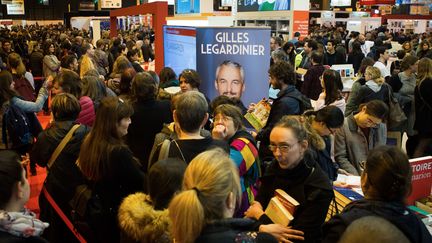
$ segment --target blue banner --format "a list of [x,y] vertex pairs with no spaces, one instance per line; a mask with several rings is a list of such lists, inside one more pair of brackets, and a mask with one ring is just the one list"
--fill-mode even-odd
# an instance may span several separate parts
[[240,98],[246,107],[252,102],[256,102],[263,98],[268,96],[269,83],[268,72],[270,61],[270,28],[216,28],[207,27],[205,28],[197,28],[196,39],[197,70],[201,77],[203,82],[199,89],[208,96],[211,100],[220,95]]

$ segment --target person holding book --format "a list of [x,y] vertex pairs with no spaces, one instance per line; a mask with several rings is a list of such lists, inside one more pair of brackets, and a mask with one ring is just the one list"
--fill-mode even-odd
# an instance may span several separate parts
[[215,139],[224,140],[228,142],[230,146],[230,157],[238,167],[242,192],[242,197],[240,207],[236,209],[235,216],[238,217],[243,217],[244,213],[253,201],[258,191],[258,180],[261,175],[260,172],[260,165],[256,143],[253,137],[244,128],[242,124],[242,114],[240,109],[233,105],[227,104],[223,104],[216,107],[214,111],[214,127],[212,131],[212,137]]
[[[273,199],[275,192],[282,190],[300,204],[293,210],[288,210],[293,217],[289,225],[292,229],[304,232],[304,242],[317,242],[321,240],[321,227],[324,222],[331,200],[334,196],[331,184],[328,178],[313,159],[308,152],[309,144],[309,136],[304,124],[295,117],[285,116],[275,125],[270,135],[270,143],[269,148],[273,153],[275,158],[269,166],[261,180],[261,186],[255,201],[245,214],[247,217],[258,219],[260,223],[266,224],[273,222],[267,213],[270,213],[268,206]],[[298,241],[298,238],[287,238],[291,241]],[[279,240],[287,240],[283,235]],[[263,211],[267,208],[266,212]]]
[[257,141],[261,141],[261,144],[259,153],[261,159],[265,160],[271,158],[272,160],[272,153],[268,149],[270,133],[277,122],[285,115],[297,115],[303,113],[302,106],[299,100],[302,100],[303,96],[296,88],[296,80],[293,67],[287,62],[282,61],[274,64],[270,67],[269,72],[271,86],[276,89],[280,89],[278,96],[273,102],[266,124],[263,129],[258,132],[255,137]]
[[323,242],[338,242],[345,231],[355,220],[368,216],[377,216],[386,219],[404,233],[410,242],[432,242],[432,237],[422,221],[409,209],[405,205],[405,201],[411,190],[411,182],[412,170],[407,156],[399,147],[382,145],[376,148],[370,152],[366,160],[361,178],[362,191],[364,192],[364,199],[360,200],[354,201],[347,205],[341,214],[335,216],[323,226],[324,238]]
[[254,231],[255,221],[243,218],[232,218],[237,204],[241,198],[241,192],[240,181],[236,166],[222,149],[213,149],[202,153],[195,157],[190,163],[186,169],[183,181],[183,191],[177,194],[172,200],[169,205],[169,216],[173,224],[171,224],[173,237],[177,243],[208,242],[278,242],[273,236],[267,233],[259,232]]

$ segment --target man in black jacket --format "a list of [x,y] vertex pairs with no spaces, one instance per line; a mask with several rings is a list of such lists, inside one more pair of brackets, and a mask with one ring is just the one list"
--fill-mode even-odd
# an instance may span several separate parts
[[[201,136],[200,132],[201,130],[207,122],[209,116],[208,113],[208,104],[203,94],[197,91],[189,91],[180,95],[175,104],[173,115],[175,126],[175,131],[179,139],[171,140],[168,149],[168,158],[178,158],[184,161],[188,164],[198,154],[214,147],[220,147],[228,153],[229,151],[229,146],[225,141],[219,140],[214,140],[211,136],[207,137]],[[150,164],[149,168],[156,162],[162,149],[162,144],[160,144],[151,158],[149,162]]]
[[147,36],[143,39],[144,43],[142,47],[141,47],[143,55],[143,57],[145,62],[149,62],[151,60],[149,59],[154,60],[155,56],[154,57],[154,52],[152,48],[152,46],[150,42],[150,38]]
[[279,62],[271,66],[269,72],[271,85],[275,89],[280,89],[278,96],[274,101],[265,127],[256,134],[256,140],[261,142],[259,151],[261,160],[268,160],[267,157],[273,157],[271,151],[268,150],[269,140],[270,133],[276,123],[285,115],[290,115],[301,114],[303,111],[300,102],[303,96],[295,87],[296,81],[293,67],[288,62]]

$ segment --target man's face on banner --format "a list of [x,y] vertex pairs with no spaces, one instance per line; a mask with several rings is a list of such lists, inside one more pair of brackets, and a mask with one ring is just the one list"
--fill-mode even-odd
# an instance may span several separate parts
[[215,82],[215,87],[218,92],[218,95],[224,95],[230,97],[238,98],[240,99],[245,89],[244,81],[241,76],[240,69],[236,67],[227,65],[223,65],[219,70]]

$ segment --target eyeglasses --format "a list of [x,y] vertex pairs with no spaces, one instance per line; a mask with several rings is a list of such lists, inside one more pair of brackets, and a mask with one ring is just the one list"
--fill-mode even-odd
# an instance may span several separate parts
[[367,119],[368,124],[372,127],[377,127],[381,122],[382,121],[374,122],[369,116]]
[[289,151],[298,143],[300,142],[297,142],[291,145],[287,144],[279,145],[269,145],[268,147],[270,151],[274,152],[278,149],[281,150],[279,151],[285,153]]
[[232,118],[227,116],[218,116],[214,117],[214,122],[220,121],[225,122],[232,120]]
[[330,133],[334,135],[334,133],[335,135],[338,129],[337,128],[333,129],[331,128],[326,124],[325,123],[326,128],[330,131]]

